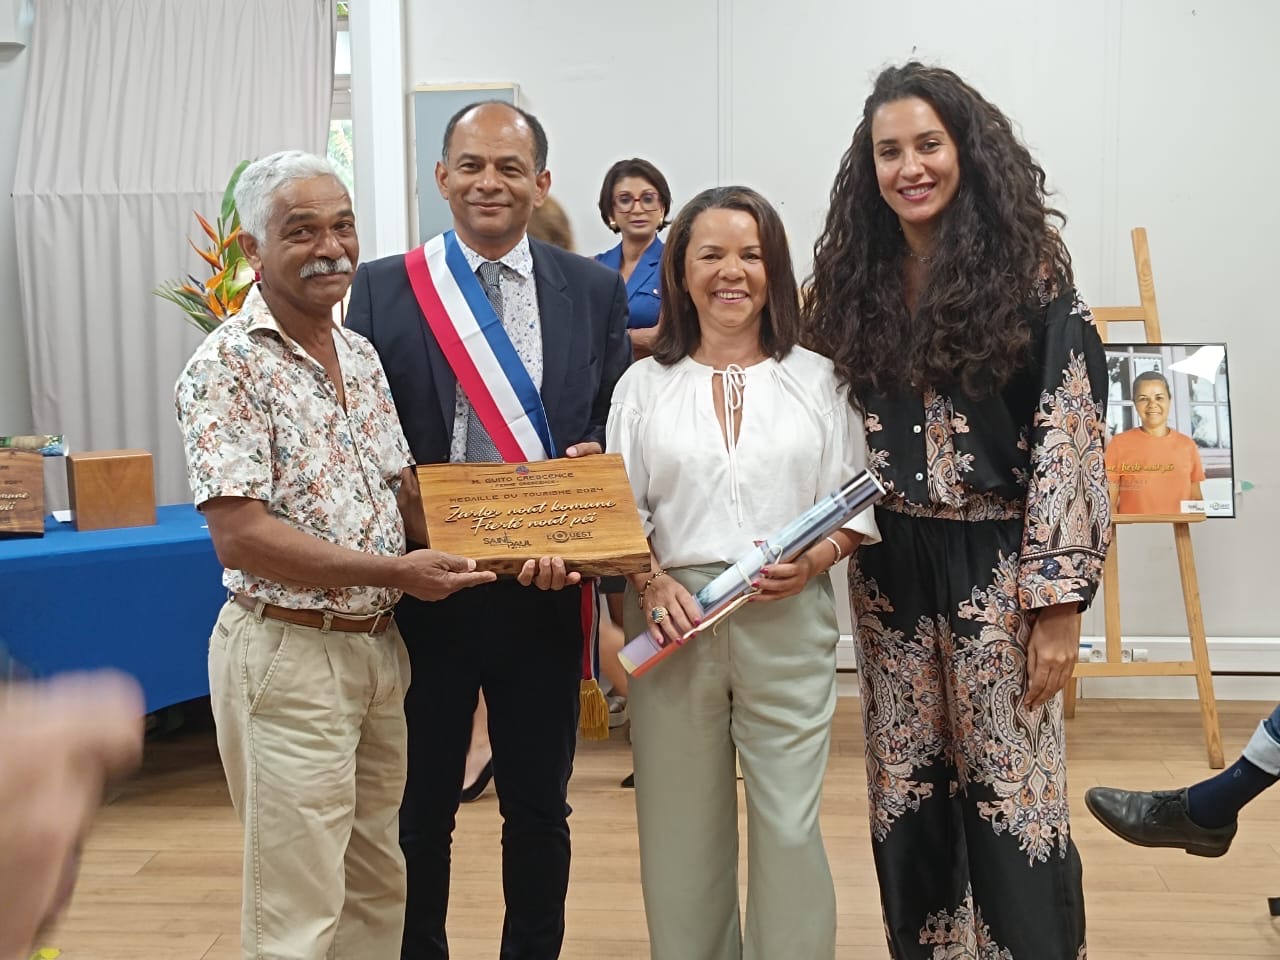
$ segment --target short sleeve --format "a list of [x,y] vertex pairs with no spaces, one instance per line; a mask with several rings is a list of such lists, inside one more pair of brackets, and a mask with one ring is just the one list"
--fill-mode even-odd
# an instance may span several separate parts
[[1206,479],[1206,475],[1198,447],[1192,439],[1191,442],[1191,483],[1200,483]]
[[200,506],[212,498],[228,496],[270,501],[273,485],[270,448],[271,423],[260,392],[263,388],[243,351],[237,350],[229,337],[216,337],[206,342],[189,363],[175,386],[175,401],[188,467],[188,477],[195,505]]

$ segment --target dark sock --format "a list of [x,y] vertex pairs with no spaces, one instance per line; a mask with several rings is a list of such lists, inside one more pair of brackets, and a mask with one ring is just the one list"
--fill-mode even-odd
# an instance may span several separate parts
[[1237,762],[1216,776],[1188,788],[1188,812],[1191,820],[1202,827],[1211,828],[1225,826],[1236,820],[1238,812],[1254,798],[1276,782],[1278,778],[1268,773],[1241,757]]

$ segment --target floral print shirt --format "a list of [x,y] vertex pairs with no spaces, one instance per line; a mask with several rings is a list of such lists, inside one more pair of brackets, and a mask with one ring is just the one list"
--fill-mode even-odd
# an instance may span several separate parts
[[1027,610],[1065,602],[1090,603],[1098,584],[1110,536],[1110,509],[1103,455],[1107,377],[1105,354],[1089,308],[1074,290],[1054,292],[1044,288],[1032,322],[1031,361],[999,392],[975,399],[959,391],[927,390],[922,393],[868,396],[865,403],[868,461],[889,492],[883,506],[910,515],[969,521],[1021,519],[1024,526],[1017,581],[1018,605]]
[[[352,550],[397,557],[405,551],[404,527],[396,499],[402,469],[412,462],[383,370],[372,346],[362,336],[335,326],[333,335],[345,392],[345,410],[323,366],[281,330],[256,287],[240,311],[207,337],[188,362],[175,387],[175,401],[187,459],[189,480],[197,507],[214,497],[241,497],[264,501],[270,514],[307,534]],[[399,599],[399,591],[377,587],[309,588],[276,583],[240,570],[226,569],[222,580],[227,589],[295,609],[323,609],[362,617],[389,608]]]

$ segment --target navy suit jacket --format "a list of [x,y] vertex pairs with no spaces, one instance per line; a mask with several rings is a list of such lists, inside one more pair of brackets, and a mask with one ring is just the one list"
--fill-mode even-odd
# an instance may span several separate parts
[[[618,274],[595,262],[530,238],[541,328],[544,369],[540,393],[558,456],[570,445],[590,440],[604,445],[605,425],[615,384],[631,360],[625,289]],[[409,282],[402,254],[360,265],[353,282],[346,326],[369,339],[379,354],[391,388],[401,424],[416,463],[448,462],[454,424],[456,377],[424,319]]]

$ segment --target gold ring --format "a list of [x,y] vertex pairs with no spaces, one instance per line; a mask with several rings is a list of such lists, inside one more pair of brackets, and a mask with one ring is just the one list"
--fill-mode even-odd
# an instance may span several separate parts
[[668,617],[668,612],[666,608],[662,606],[655,606],[650,610],[650,615],[652,622],[659,625]]

